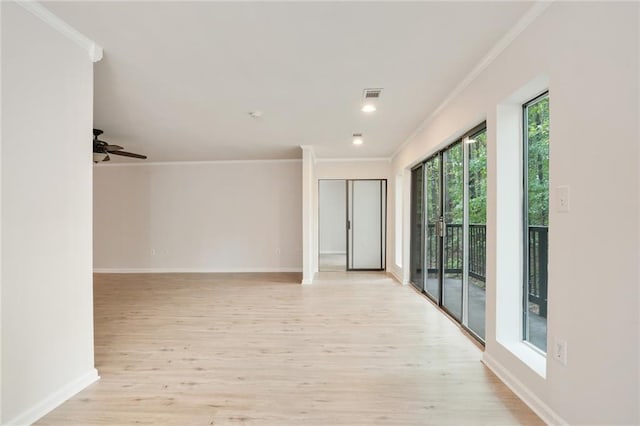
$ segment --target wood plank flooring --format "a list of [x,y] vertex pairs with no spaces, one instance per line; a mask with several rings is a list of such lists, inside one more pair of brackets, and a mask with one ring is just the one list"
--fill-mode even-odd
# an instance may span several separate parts
[[543,423],[480,362],[481,350],[450,320],[409,287],[403,287],[382,273],[350,274],[337,272],[320,274],[315,284],[301,287],[298,274],[104,274],[95,276],[95,331],[96,363],[101,379],[37,422],[42,425],[118,425],[141,424],[198,425],[537,425]]

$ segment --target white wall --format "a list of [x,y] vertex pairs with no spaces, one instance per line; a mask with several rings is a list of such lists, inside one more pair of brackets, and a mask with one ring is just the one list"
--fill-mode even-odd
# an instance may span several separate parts
[[302,214],[303,232],[302,236],[303,256],[303,275],[301,284],[305,285],[312,284],[314,276],[314,272],[317,268],[317,251],[316,244],[318,236],[318,232],[313,212],[317,210],[317,188],[315,182],[315,155],[312,146],[301,146],[302,152]]
[[319,215],[319,254],[346,254],[346,180],[319,180],[319,187],[318,201]]
[[[549,421],[576,424],[639,424],[639,373],[638,286],[639,226],[638,139],[639,12],[637,3],[581,3],[555,2],[529,26],[473,81],[448,103],[393,160],[393,173],[404,170],[486,118],[488,129],[488,149],[487,336],[485,361]],[[555,201],[551,196],[549,283],[549,342],[558,337],[568,343],[568,363],[566,367],[548,357],[545,379],[534,372],[496,340],[496,270],[506,262],[520,262],[519,257],[497,258],[496,235],[501,222],[496,219],[498,181],[497,170],[496,112],[498,105],[526,84],[542,74],[548,76],[551,108],[551,150],[550,171],[551,189],[563,184],[571,187],[571,212],[557,213]],[[499,284],[519,286],[519,281]]]
[[99,164],[94,169],[94,268],[99,271],[209,271],[213,272],[272,271],[300,271],[302,266],[301,161],[262,161],[152,164],[148,165],[113,165]]
[[316,179],[390,179],[391,167],[391,163],[386,159],[356,160],[336,160],[320,159],[316,161],[315,169],[316,171]]
[[91,147],[93,75],[92,63],[86,51],[14,3],[2,2],[2,160],[1,165],[2,181],[2,276],[2,424],[28,424],[97,378],[93,358],[93,312],[91,258],[92,188]]

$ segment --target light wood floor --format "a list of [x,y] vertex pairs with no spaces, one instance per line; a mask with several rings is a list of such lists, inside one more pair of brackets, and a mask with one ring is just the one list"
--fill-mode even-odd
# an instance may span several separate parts
[[96,275],[95,280],[95,327],[96,365],[102,378],[37,423],[44,425],[137,424],[222,425],[480,425],[542,424],[543,423],[480,362],[481,350],[429,302],[408,287],[401,286],[383,274],[349,274],[336,272],[321,274],[316,284],[300,287],[297,274],[186,274]]
[[319,254],[319,261],[318,265],[320,271],[330,271],[334,272],[339,271],[346,271],[347,257],[346,253],[341,254]]

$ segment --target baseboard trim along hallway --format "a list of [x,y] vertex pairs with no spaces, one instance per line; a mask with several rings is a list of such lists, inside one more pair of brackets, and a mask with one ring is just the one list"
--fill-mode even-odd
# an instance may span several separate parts
[[508,387],[542,419],[546,423],[550,425],[564,426],[569,424],[556,413],[546,404],[537,397],[526,387],[493,358],[492,356],[485,352],[483,356],[482,362]]
[[99,274],[124,274],[147,273],[155,274],[160,273],[168,273],[172,274],[177,273],[283,273],[302,272],[302,267],[248,267],[246,268],[94,268],[92,272]]
[[29,425],[35,422],[93,383],[100,379],[97,369],[91,369],[89,372],[63,387],[47,397],[30,409],[5,423],[5,426],[20,426]]

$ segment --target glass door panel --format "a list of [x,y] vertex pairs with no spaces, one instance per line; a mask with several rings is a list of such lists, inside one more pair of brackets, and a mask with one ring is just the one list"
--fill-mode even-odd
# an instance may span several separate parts
[[440,301],[440,265],[442,249],[442,239],[438,237],[437,229],[441,214],[441,177],[440,156],[436,155],[427,161],[425,165],[425,187],[426,209],[425,262],[427,273],[425,285],[425,292],[436,301]]
[[348,270],[383,270],[385,265],[384,258],[384,245],[386,197],[386,180],[349,180],[347,185],[348,203],[347,213],[348,221]]
[[421,291],[423,288],[423,248],[424,244],[423,221],[423,179],[424,173],[422,164],[420,166],[412,170],[411,181],[411,240],[410,263],[411,270],[410,275],[410,280],[413,285]]
[[319,180],[318,192],[319,230],[318,253],[319,271],[346,271],[347,267],[347,245],[346,241],[347,229],[347,201],[346,180]]
[[462,318],[462,291],[464,252],[463,241],[464,191],[463,148],[461,143],[456,143],[443,152],[443,216],[444,222],[443,255],[443,288],[442,306],[460,322]]
[[486,155],[486,128],[479,132],[469,137],[468,152],[468,221],[467,229],[468,235],[468,256],[467,283],[468,287],[467,296],[467,327],[484,341],[485,333],[486,245],[486,206],[487,184]]
[[548,254],[549,198],[549,94],[545,93],[524,105],[525,140],[524,152],[525,156],[524,179],[525,202],[524,245],[525,279],[523,291],[524,297],[523,339],[545,352],[547,351],[547,318]]

